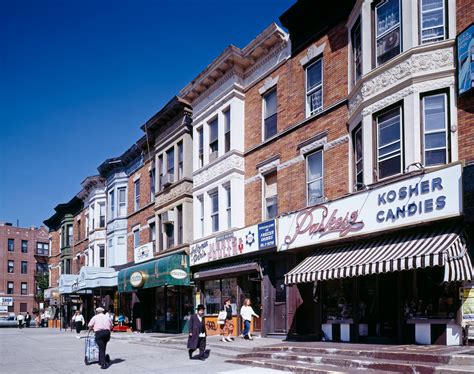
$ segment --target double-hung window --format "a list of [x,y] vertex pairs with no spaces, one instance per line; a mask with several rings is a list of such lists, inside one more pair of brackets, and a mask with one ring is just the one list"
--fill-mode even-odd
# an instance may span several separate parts
[[362,124],[360,124],[353,130],[352,135],[353,156],[354,184],[354,188],[356,191],[362,188],[364,184],[363,171],[363,147],[362,128]]
[[8,250],[9,252],[13,252],[14,250],[14,239],[8,239]]
[[422,44],[444,40],[446,37],[446,27],[445,0],[420,0],[420,38]]
[[105,203],[101,203],[103,202],[99,203],[99,226],[100,228],[104,228],[105,226]]
[[217,158],[218,156],[218,121],[217,117],[210,122],[209,123],[209,162],[211,162]]
[[14,261],[12,260],[8,260],[8,270],[7,268],[8,273],[14,273]]
[[28,241],[26,240],[22,240],[21,243],[21,252],[23,253],[27,253],[28,251]]
[[204,139],[203,133],[203,129],[202,127],[197,130],[198,142],[198,167],[202,167],[203,166],[204,158],[203,160],[204,150],[204,143],[203,145]]
[[140,233],[138,228],[133,231],[133,242],[134,248],[137,248],[140,244]]
[[306,68],[306,113],[308,117],[322,110],[323,102],[322,77],[322,57]]
[[118,214],[121,218],[122,217],[126,216],[126,188],[118,188]]
[[177,218],[177,244],[179,245],[183,243],[183,207],[182,205],[178,205],[176,208]]
[[399,174],[403,171],[403,161],[402,138],[403,129],[402,120],[402,107],[396,107],[376,117],[377,137],[377,163],[378,179],[381,179]]
[[174,180],[174,147],[172,147],[166,152],[167,160],[167,178],[169,178],[168,181],[172,183]]
[[67,225],[67,231],[66,246],[72,246],[73,244],[73,225],[71,224],[69,225]]
[[21,274],[27,274],[28,272],[27,268],[28,266],[28,262],[26,261],[21,261]]
[[160,155],[158,158],[158,188],[160,192],[163,188],[164,180],[163,175],[164,177],[164,168],[165,168],[163,160],[163,155]]
[[111,190],[109,193],[109,213],[110,219],[114,219],[115,217],[115,190]]
[[178,180],[181,180],[184,176],[184,162],[183,145],[183,141],[179,142],[177,146],[178,152]]
[[448,149],[447,112],[447,94],[442,93],[423,97],[422,100],[423,144],[423,149],[424,165],[431,166],[445,164],[449,162],[448,155],[449,147]]
[[224,187],[225,192],[226,196],[226,204],[227,224],[227,228],[231,228],[232,227],[231,216],[232,213],[231,208],[231,188],[230,183],[225,186]]
[[200,226],[200,230],[201,236],[204,236],[204,196],[202,195],[200,196],[198,196],[199,208],[199,214]]
[[14,294],[14,282],[9,281],[8,283],[7,281],[7,294]]
[[362,51],[361,28],[360,17],[353,26],[351,30],[352,57],[352,81],[354,85],[359,79],[362,75]]
[[269,93],[265,94],[263,98],[264,108],[263,107],[264,113],[264,140],[268,139],[277,133],[277,90],[273,88]]
[[218,192],[217,190],[209,194],[210,199],[211,203],[211,222],[212,232],[216,232],[219,231],[219,197]]
[[152,202],[154,201],[155,193],[155,183],[156,169],[155,164],[153,161],[152,163],[149,175],[150,181],[150,202]]
[[397,55],[401,53],[401,21],[400,0],[383,0],[375,8],[376,59],[377,66],[382,64],[388,61]]
[[21,282],[21,295],[27,295],[27,283],[25,282]]
[[136,211],[139,209],[140,203],[140,179],[137,179],[134,183],[134,211]]
[[231,115],[230,108],[223,113],[224,119],[224,149],[225,153],[229,152],[231,147]]
[[323,152],[324,151],[320,150],[311,154],[307,158],[307,199],[308,207],[322,202],[323,198]]
[[274,218],[278,215],[278,210],[277,187],[277,171],[265,175],[264,182],[264,191],[265,219],[269,219]]
[[99,266],[101,267],[105,267],[105,246],[103,245],[99,245]]

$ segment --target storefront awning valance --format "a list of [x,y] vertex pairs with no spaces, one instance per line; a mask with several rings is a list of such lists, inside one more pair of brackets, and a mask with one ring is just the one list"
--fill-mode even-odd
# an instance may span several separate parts
[[290,272],[285,275],[285,284],[294,284],[375,274],[438,266],[444,266],[444,282],[471,280],[474,273],[465,242],[460,230],[450,228],[436,231],[423,232],[382,238],[367,242],[360,242],[347,246],[334,247],[320,250],[304,260]]
[[77,282],[73,286],[73,290],[79,293],[83,290],[89,290],[97,288],[112,288],[117,287],[117,277],[118,273],[115,269],[111,268],[93,267],[89,266],[85,266],[81,268]]
[[189,266],[188,255],[184,253],[182,254],[176,254],[168,256],[120,270],[118,274],[118,292],[129,292],[144,288],[158,287],[167,285],[184,286],[188,286],[190,282],[189,275]]
[[59,280],[59,285],[58,290],[61,295],[66,294],[71,294],[74,292],[73,289],[73,285],[78,282],[77,281],[78,277],[77,275],[69,274],[61,274]]
[[260,272],[260,268],[259,264],[255,262],[250,262],[252,263],[247,263],[230,266],[201,271],[194,273],[194,280],[201,280],[213,278],[217,277],[230,276],[234,276],[245,273],[253,272],[255,271]]

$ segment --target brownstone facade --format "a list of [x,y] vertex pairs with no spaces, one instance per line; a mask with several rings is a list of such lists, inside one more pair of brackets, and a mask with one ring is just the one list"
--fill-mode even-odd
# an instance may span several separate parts
[[88,247],[88,234],[86,224],[86,209],[82,209],[74,218],[73,226],[74,238],[73,253],[72,270],[72,274],[79,274],[80,268],[85,265],[85,257],[84,253]]
[[60,262],[60,240],[59,233],[56,229],[56,231],[50,231],[49,234],[50,252],[50,256],[48,261],[49,267],[49,283],[50,287],[57,287],[59,283],[60,269],[59,270]]

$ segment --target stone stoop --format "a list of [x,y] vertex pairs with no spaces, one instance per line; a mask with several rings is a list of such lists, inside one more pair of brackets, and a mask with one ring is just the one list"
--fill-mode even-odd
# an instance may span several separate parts
[[362,350],[346,348],[335,348],[276,346],[255,348],[252,352],[241,354],[227,362],[244,365],[264,367],[301,373],[359,373],[363,371],[370,373],[380,373],[387,372],[400,373],[439,374],[474,373],[474,356],[430,353],[426,351],[416,352],[391,351],[382,349]]

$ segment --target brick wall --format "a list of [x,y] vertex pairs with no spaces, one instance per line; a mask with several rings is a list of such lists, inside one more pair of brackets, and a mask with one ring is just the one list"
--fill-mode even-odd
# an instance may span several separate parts
[[48,263],[51,268],[51,272],[50,283],[51,287],[57,286],[59,282],[59,270],[58,266],[60,261],[60,239],[58,231],[49,231],[50,244],[51,248],[50,251],[51,255],[49,258]]
[[[80,268],[85,265],[85,259],[84,252],[88,247],[88,239],[86,235],[86,210],[84,209],[74,217],[73,227],[74,237],[73,255],[72,266],[72,274],[79,274]],[[78,260],[77,255],[80,255],[79,259]],[[80,220],[80,226],[78,225]]]

